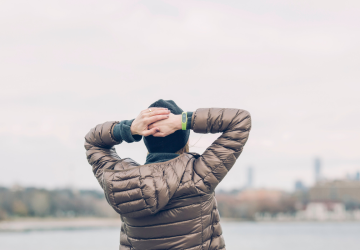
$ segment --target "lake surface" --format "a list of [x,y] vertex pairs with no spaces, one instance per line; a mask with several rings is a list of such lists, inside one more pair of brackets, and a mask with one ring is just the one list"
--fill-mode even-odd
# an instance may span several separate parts
[[[360,250],[360,223],[317,223],[313,222],[305,223],[259,223],[237,222],[222,222],[222,226],[227,247],[227,250],[324,250]],[[0,250],[66,250],[117,250],[119,239],[119,229],[115,228],[109,229],[70,230],[66,231],[37,231],[21,233],[0,233]]]

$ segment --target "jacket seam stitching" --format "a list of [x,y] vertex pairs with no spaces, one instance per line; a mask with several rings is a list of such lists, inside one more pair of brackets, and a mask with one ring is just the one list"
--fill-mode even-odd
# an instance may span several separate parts
[[162,179],[165,180],[166,185],[168,192],[168,198],[170,201],[170,188],[169,184],[165,175],[166,175],[166,171],[164,170]]
[[206,129],[206,133],[209,133],[211,131],[211,127],[209,126],[211,117],[211,112],[210,114],[211,110],[212,109],[208,109],[208,114],[206,122],[207,122]]
[[246,128],[242,129],[244,128],[238,128],[240,129],[235,129],[230,131],[235,131],[248,132],[250,131],[250,128]]
[[[250,115],[248,115],[246,116],[238,122],[235,124],[240,124],[241,123],[245,120],[250,118]],[[240,112],[237,112],[236,117],[235,115],[229,124],[230,125],[237,116],[238,118],[238,114],[239,115],[243,112],[238,113]],[[230,130],[233,131],[237,131],[235,128],[234,130]]]
[[130,238],[128,235],[126,226],[128,225],[125,223],[124,224],[124,230],[128,243],[129,241],[130,246],[130,250],[133,249],[134,249],[131,242],[129,238]]
[[[225,146],[222,144],[215,142],[214,141],[212,145],[217,145],[226,149],[227,150],[231,151],[231,153],[233,153],[237,151],[235,150]],[[215,150],[211,148],[211,147],[209,148],[211,151]]]
[[[109,184],[109,186],[108,186],[110,190],[109,190],[111,195],[109,195],[109,199],[112,201],[110,202],[114,205],[112,205],[115,211],[117,211],[120,215],[121,211],[119,207],[118,209],[116,202],[115,201],[113,189],[113,185],[112,180]],[[114,176],[114,174],[112,177],[113,180]]]
[[[179,182],[180,184],[180,179],[174,167],[174,164],[172,164],[171,167],[175,174],[177,178],[177,179]],[[185,168],[184,169],[185,171]]]
[[[162,209],[161,211],[163,212],[164,211],[168,211],[174,209],[179,209],[195,205],[195,204],[199,204],[200,206],[201,202],[197,202],[199,203],[194,203],[187,205],[176,207],[174,207],[166,209]],[[169,224],[171,224],[170,222]]]
[[194,114],[193,125],[193,131],[195,129],[196,123],[195,124],[197,115],[197,109]]
[[[139,167],[139,175],[140,189],[142,197],[142,198],[144,201],[146,205],[144,209],[138,210],[136,211],[140,211],[145,209],[148,208],[148,203],[147,203],[145,198],[144,197],[143,191],[141,187],[142,186],[141,182],[142,182],[141,176],[141,172]],[[135,210],[134,212],[136,212]]]
[[104,128],[103,124],[100,128],[100,130],[98,132],[99,139],[101,143],[101,145],[106,145],[107,146],[106,142],[105,144],[104,142],[102,136],[103,138],[103,128],[104,130],[103,126]]
[[[211,171],[204,176],[203,178],[205,181],[205,178],[211,174],[213,174],[213,172],[217,170],[219,167],[224,166],[226,168],[221,160],[220,160],[221,162],[212,169],[208,164],[206,164]],[[218,158],[215,154],[214,155]]]
[[[123,212],[122,215],[130,214],[138,212],[145,210],[150,210],[151,214],[152,213],[151,209],[148,207],[144,207],[146,208],[142,208],[138,210],[127,212]],[[147,215],[142,215],[145,216]]]
[[233,154],[238,153],[242,153],[242,151],[243,147],[242,146],[239,150],[235,150],[229,149],[225,147],[224,148],[230,151],[230,150],[234,151],[226,157],[224,161],[219,158],[215,153],[215,150],[214,152],[212,148],[211,151],[213,151],[215,156],[222,162],[225,168],[229,171],[229,170],[225,165],[225,163],[228,159],[229,158],[232,156],[234,156],[235,157],[235,161],[237,160],[237,156],[236,158],[235,155]]
[[233,122],[235,119],[235,117],[236,119],[239,113],[239,111],[237,111],[235,115],[236,116],[233,116],[231,120],[228,124],[227,126],[227,130],[231,130],[232,131],[230,126],[231,126]]
[[[222,162],[218,165],[207,174],[202,178],[195,183],[196,184],[202,180],[205,180],[206,177],[212,173],[218,168],[221,166],[223,166],[229,171],[224,164],[224,162],[219,158],[221,161]],[[234,156],[233,153],[232,154],[228,156],[225,160],[226,161],[230,156]],[[218,158],[216,155],[215,156]],[[208,167],[211,169],[209,166]]]
[[154,171],[153,173],[154,169],[153,168],[149,168],[151,169],[151,174],[153,182],[154,188],[155,202],[156,202],[154,211],[150,208],[150,210],[152,213],[155,212],[157,209],[159,205],[159,201],[158,196],[156,184],[154,176]]
[[118,194],[121,193],[128,192],[133,190],[142,189],[139,187],[134,187],[136,188],[126,189],[128,190],[117,191],[113,191],[113,192]]
[[128,201],[124,202],[120,201],[122,202],[116,204],[116,206],[120,205],[121,203],[123,205],[124,204],[137,201],[141,200],[145,200],[144,199],[142,196],[141,198]]
[[224,120],[223,118],[224,116],[225,109],[222,109],[221,112],[221,116],[219,120],[219,124],[217,125],[219,125],[218,132],[219,134],[221,127],[222,129],[222,127]]
[[[179,235],[170,236],[166,237],[152,238],[146,238],[145,240],[160,239],[169,238],[177,237],[181,236],[185,236],[190,235],[198,234],[201,232],[193,232],[195,233],[191,233]],[[141,238],[137,238],[131,237],[132,239],[139,240],[143,240],[145,239]],[[201,244],[197,245],[198,246]],[[180,248],[183,249],[185,248]],[[162,250],[161,248],[160,250]]]
[[[195,218],[184,220],[168,223],[166,225],[170,225],[177,224],[184,222],[186,222],[198,219],[196,216]],[[149,228],[159,226],[161,226],[165,224],[154,224],[156,225],[146,226],[135,226],[129,225],[130,227],[137,228],[145,228],[143,227]],[[180,235],[175,235],[178,236],[182,236]],[[171,236],[174,237],[176,236]],[[153,239],[155,238],[150,238]]]
[[204,244],[203,233],[203,229],[204,231],[203,224],[203,196],[201,196],[201,210],[200,208],[201,214],[201,228],[202,226],[201,235],[201,248],[202,250],[204,249],[203,242]]

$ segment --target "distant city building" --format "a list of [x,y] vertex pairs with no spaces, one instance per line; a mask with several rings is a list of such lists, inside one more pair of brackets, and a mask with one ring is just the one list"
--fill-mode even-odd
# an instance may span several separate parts
[[346,179],[351,180],[359,181],[360,179],[360,172],[356,172],[355,174],[349,174],[351,173],[346,174]]
[[332,220],[345,220],[347,216],[345,215],[347,215],[344,204],[343,204],[339,202],[312,202],[307,205],[305,212],[304,210],[304,219],[309,220],[325,221]]
[[315,181],[315,183],[319,182],[321,179],[321,162],[319,158],[315,158],[314,165]]
[[278,190],[264,189],[252,189],[248,190],[245,190],[241,192],[237,195],[236,199],[241,202],[255,202],[264,201],[279,202],[282,198],[282,197],[286,196],[286,193],[282,191]]
[[253,173],[254,175],[253,171],[253,167],[250,166],[248,169],[247,180],[247,188],[252,188],[253,186]]
[[306,188],[302,181],[301,180],[297,180],[295,183],[294,187],[295,191],[302,191],[306,190]]
[[262,213],[258,212],[255,216],[256,221],[360,221],[360,210],[347,211],[343,203],[339,202],[312,202],[307,204],[304,209],[300,209],[294,214],[279,213],[274,216],[269,213]]
[[334,180],[332,181],[325,181],[319,182],[313,187],[309,189],[309,195],[310,201],[321,201],[326,202],[330,201],[334,202],[353,203],[360,204],[360,182],[355,180]]

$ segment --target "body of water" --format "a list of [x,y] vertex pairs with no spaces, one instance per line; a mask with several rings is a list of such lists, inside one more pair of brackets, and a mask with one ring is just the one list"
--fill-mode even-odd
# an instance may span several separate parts
[[[305,223],[259,223],[237,222],[222,222],[222,226],[227,247],[227,250],[330,250],[360,250],[360,223],[317,223],[313,222]],[[0,233],[0,250],[66,250],[117,250],[119,243],[119,229],[115,228],[109,229],[70,230],[64,231],[37,231],[18,233]]]

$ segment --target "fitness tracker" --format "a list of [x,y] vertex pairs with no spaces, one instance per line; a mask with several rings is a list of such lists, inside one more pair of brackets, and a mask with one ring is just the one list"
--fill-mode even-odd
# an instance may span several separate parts
[[187,112],[182,112],[181,118],[182,130],[186,130],[187,126]]

